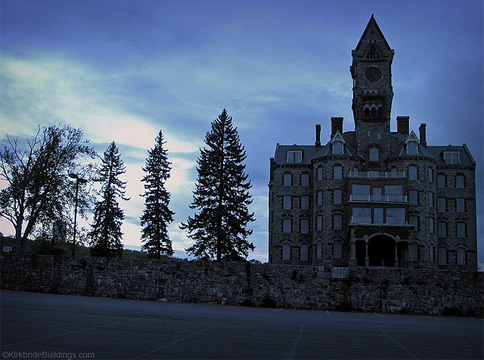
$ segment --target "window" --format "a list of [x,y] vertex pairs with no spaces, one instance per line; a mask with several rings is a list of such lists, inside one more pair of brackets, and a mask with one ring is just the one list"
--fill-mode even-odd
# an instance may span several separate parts
[[430,262],[434,262],[434,250],[435,252],[434,245],[432,244],[430,244],[429,251],[429,258]]
[[430,207],[434,207],[434,194],[431,192],[429,192],[428,195],[428,206]]
[[341,214],[337,214],[333,216],[333,229],[336,230],[342,230],[342,216]]
[[375,45],[370,45],[370,46],[367,53],[366,58],[369,59],[379,59],[380,57],[380,55]]
[[408,170],[409,174],[408,173],[409,179],[410,180],[417,180],[418,178],[418,170],[416,166],[409,166]]
[[322,215],[318,215],[316,219],[317,221],[317,229],[318,231],[323,230],[323,217]]
[[439,248],[438,251],[438,264],[441,265],[446,265],[447,263],[447,252],[446,248]]
[[309,219],[301,219],[300,223],[301,229],[301,234],[308,234],[309,232]]
[[418,205],[418,191],[414,190],[410,190],[409,193],[409,201],[410,205]]
[[354,167],[353,171],[353,175],[354,177],[358,177],[359,171],[357,167]]
[[387,201],[402,201],[403,199],[403,186],[401,185],[385,185],[384,190],[385,188],[385,196]]
[[309,186],[309,179],[310,177],[308,173],[304,173],[302,174],[301,175],[301,186]]
[[462,222],[458,222],[457,225],[457,237],[461,238],[465,238],[466,236],[466,223]]
[[316,245],[316,257],[317,259],[321,259],[322,257],[323,250],[323,246],[322,242],[318,242]]
[[343,171],[342,166],[341,166],[337,165],[339,166],[334,166],[333,171],[333,178],[336,179],[342,179],[343,177]]
[[374,208],[374,221],[372,221],[376,224],[382,224],[384,223],[383,216],[383,208]]
[[460,162],[460,152],[456,151],[448,151],[444,152],[444,160],[446,164],[459,164]]
[[286,173],[284,174],[283,185],[286,186],[292,186],[292,174],[288,173]]
[[283,209],[287,210],[292,208],[292,197],[290,196],[284,196],[283,199]]
[[446,186],[446,176],[443,174],[438,174],[437,177],[437,188],[445,188]]
[[386,224],[405,224],[405,209],[403,208],[387,208],[386,211]]
[[301,163],[302,161],[302,151],[300,150],[288,150],[287,153],[287,162],[290,163]]
[[352,187],[352,199],[358,201],[358,200],[365,201],[369,201],[370,199],[370,185],[363,185],[353,184]]
[[317,192],[317,205],[323,205],[323,190],[322,192],[321,190]]
[[306,210],[309,209],[309,196],[301,196],[301,205],[300,205],[302,210]]
[[418,151],[418,143],[415,141],[408,141],[407,144],[407,154],[410,155],[417,155]]
[[457,249],[457,265],[466,265],[466,253],[465,249],[459,248],[461,249]]
[[434,220],[433,218],[429,218],[429,233],[433,234],[434,232]]
[[342,242],[340,241],[334,241],[333,246],[334,258],[337,259],[341,259],[342,257]]
[[376,147],[370,147],[369,152],[369,161],[372,162],[378,162],[379,160],[379,149]]
[[443,237],[447,237],[447,223],[443,222],[438,222],[437,232],[437,236],[442,238]]
[[438,198],[438,202],[437,203],[438,207],[437,211],[440,212],[445,212],[447,211],[447,207],[446,205],[447,203],[446,198]]
[[390,174],[391,178],[396,178],[398,175],[398,171],[397,167],[392,167],[390,171]]
[[303,261],[308,261],[308,245],[304,244],[302,244],[300,248],[300,260]]
[[461,212],[465,212],[465,199],[463,198],[457,198],[456,201],[456,212],[463,213]]
[[456,188],[465,188],[465,180],[464,175],[457,175],[456,178]]
[[376,201],[380,201],[382,198],[382,188],[376,187],[374,188],[373,189],[373,199]]
[[352,222],[358,224],[371,224],[371,208],[363,208],[355,207],[357,208],[353,208],[353,217]]
[[428,171],[428,180],[429,182],[433,182],[433,168],[429,168]]
[[409,216],[409,223],[414,226],[413,230],[416,231],[420,230],[419,229],[419,225],[418,216],[412,215],[413,216]]
[[372,178],[379,178],[380,176],[380,171],[376,170],[370,170],[369,173],[369,177]]
[[323,167],[319,167],[317,170],[317,180],[319,181],[323,180]]
[[336,155],[343,155],[344,151],[343,141],[336,141],[334,142],[333,143],[333,154]]
[[342,190],[333,190],[333,204],[342,204]]
[[292,231],[292,220],[290,219],[284,219],[283,222],[283,232],[286,233],[291,233]]
[[282,260],[290,260],[290,245],[288,244],[283,244],[282,249]]

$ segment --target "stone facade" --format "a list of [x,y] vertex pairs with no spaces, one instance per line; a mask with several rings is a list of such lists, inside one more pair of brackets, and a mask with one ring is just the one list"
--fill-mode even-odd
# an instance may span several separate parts
[[304,309],[379,312],[391,312],[415,314],[448,314],[482,316],[483,312],[482,303],[484,273],[467,271],[387,268],[382,270],[362,267],[348,268],[326,268],[322,266],[281,265],[253,263],[220,263],[172,259],[160,260],[131,259],[79,258],[52,256],[22,256],[2,255],[0,259],[2,289],[64,294],[176,302],[211,303]]
[[321,126],[316,124],[316,140],[314,145],[277,145],[274,157],[270,161],[269,206],[269,261],[274,264],[341,266],[364,266],[477,270],[477,249],[475,163],[466,145],[458,146],[428,146],[426,139],[426,125],[421,123],[417,134],[410,130],[409,116],[397,116],[397,132],[390,132],[390,117],[393,95],[391,67],[394,51],[390,48],[376,22],[372,16],[353,54],[353,62],[350,69],[353,80],[353,107],[355,131],[343,132],[343,117],[331,118],[331,133],[329,142],[321,144]]

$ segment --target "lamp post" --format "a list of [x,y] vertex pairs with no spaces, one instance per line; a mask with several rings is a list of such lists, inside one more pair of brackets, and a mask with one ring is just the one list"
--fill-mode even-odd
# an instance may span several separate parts
[[73,241],[72,254],[73,258],[75,255],[76,235],[76,225],[77,213],[78,199],[78,195],[79,183],[83,184],[87,182],[87,180],[80,177],[76,174],[72,173],[69,173],[69,177],[70,177],[76,180],[76,185],[75,204],[74,225]]

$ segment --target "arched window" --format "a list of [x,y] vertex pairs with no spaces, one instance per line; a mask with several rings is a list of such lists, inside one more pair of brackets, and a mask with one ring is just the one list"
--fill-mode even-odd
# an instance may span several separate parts
[[380,58],[380,54],[376,46],[375,45],[371,45],[368,49],[366,58],[369,59],[378,59]]
[[369,152],[369,161],[374,162],[378,162],[379,160],[379,149],[376,147],[370,147]]

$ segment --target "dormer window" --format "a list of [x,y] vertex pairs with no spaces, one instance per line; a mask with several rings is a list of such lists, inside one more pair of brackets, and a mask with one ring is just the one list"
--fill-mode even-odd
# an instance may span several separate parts
[[333,144],[333,154],[336,155],[343,155],[343,142],[341,141],[335,141]]
[[409,141],[407,144],[407,154],[410,155],[417,155],[418,151],[418,143],[415,141]]
[[459,164],[460,162],[460,152],[456,151],[445,151],[444,154],[444,159],[446,164]]
[[370,147],[369,152],[369,161],[372,162],[379,162],[379,149],[376,147]]
[[290,163],[301,163],[302,161],[302,150],[288,150],[287,153],[287,162]]
[[368,59],[380,59],[380,53],[375,45],[371,45],[368,49],[366,57]]

